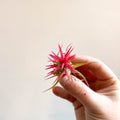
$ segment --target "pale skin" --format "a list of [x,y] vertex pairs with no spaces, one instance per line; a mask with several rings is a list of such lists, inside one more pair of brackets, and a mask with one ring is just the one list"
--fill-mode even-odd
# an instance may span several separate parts
[[76,120],[120,120],[120,82],[118,78],[116,76],[104,63],[99,60],[88,56],[80,55],[76,55],[73,61],[71,62],[75,63],[88,62],[93,62],[80,68],[78,68],[79,71],[83,73],[86,78],[88,82],[89,86],[87,86],[82,80],[81,82],[81,78],[75,77],[71,75],[69,79],[65,77],[64,77],[60,80],[60,84],[64,87],[57,87],[57,86],[53,88],[53,93],[56,95],[69,101],[73,104],[75,112],[76,118]]

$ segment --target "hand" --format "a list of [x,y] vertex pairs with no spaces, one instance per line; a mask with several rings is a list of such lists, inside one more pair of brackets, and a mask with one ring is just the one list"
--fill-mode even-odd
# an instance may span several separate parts
[[89,85],[90,86],[88,86],[78,78],[74,77],[76,76],[71,76],[70,79],[67,79],[67,77],[62,78],[60,81],[60,82],[63,87],[54,87],[53,89],[53,93],[56,95],[69,101],[73,104],[75,110],[76,118],[78,120],[120,120],[120,82],[113,72],[103,63],[101,61],[91,57],[80,55],[76,55],[73,61],[72,60],[73,63],[88,62],[94,62],[82,67],[77,68],[86,78]]

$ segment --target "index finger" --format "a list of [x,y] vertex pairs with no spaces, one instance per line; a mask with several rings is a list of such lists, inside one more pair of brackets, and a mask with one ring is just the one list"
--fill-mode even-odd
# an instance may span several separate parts
[[90,69],[98,79],[114,79],[118,80],[118,79],[114,73],[112,72],[110,68],[101,61],[95,58],[89,56],[81,55],[75,55],[75,56],[72,62],[75,63],[90,62],[91,62],[91,63],[87,65],[88,69]]

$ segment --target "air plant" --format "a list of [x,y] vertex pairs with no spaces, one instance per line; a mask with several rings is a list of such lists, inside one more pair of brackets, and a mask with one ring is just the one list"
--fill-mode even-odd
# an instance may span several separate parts
[[71,77],[68,77],[72,74],[76,76],[76,74],[83,78],[83,79],[87,85],[88,85],[87,81],[83,74],[80,71],[76,70],[76,68],[87,64],[89,63],[83,63],[73,64],[72,61],[74,59],[75,55],[71,55],[71,54],[73,50],[72,46],[68,46],[64,54],[63,50],[62,52],[62,47],[59,45],[58,44],[59,50],[57,54],[56,55],[53,51],[50,55],[49,53],[49,58],[48,58],[50,63],[53,63],[51,64],[46,66],[47,71],[49,69],[53,69],[47,74],[46,78],[47,76],[47,80],[48,79],[55,77],[56,77],[55,81],[53,82],[53,86],[46,90],[45,91],[49,90],[56,86],[59,81],[62,77],[66,75],[68,79]]

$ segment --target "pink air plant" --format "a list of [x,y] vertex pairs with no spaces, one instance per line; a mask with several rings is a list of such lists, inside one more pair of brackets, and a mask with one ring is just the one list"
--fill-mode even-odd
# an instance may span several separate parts
[[86,64],[89,64],[87,63],[83,63],[73,64],[72,61],[74,59],[75,55],[71,55],[71,53],[73,50],[72,46],[68,47],[67,48],[65,53],[64,54],[60,45],[58,45],[59,49],[58,55],[57,53],[56,55],[53,51],[52,54],[49,54],[50,58],[49,56],[49,62],[53,63],[51,64],[46,66],[47,68],[45,69],[52,69],[52,71],[50,71],[47,75],[48,78],[46,79],[49,79],[55,77],[56,77],[55,82],[54,80],[54,84],[51,88],[47,89],[47,90],[51,89],[56,86],[56,85],[62,77],[66,75],[68,78],[69,80],[69,76],[72,74],[75,75],[77,74],[83,78],[87,85],[88,85],[88,84],[85,77],[84,78],[83,74],[76,70],[75,68],[82,66]]

